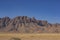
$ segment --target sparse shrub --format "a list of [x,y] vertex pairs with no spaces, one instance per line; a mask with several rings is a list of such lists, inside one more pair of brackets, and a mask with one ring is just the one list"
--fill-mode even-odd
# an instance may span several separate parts
[[19,38],[12,38],[9,40],[22,40]]

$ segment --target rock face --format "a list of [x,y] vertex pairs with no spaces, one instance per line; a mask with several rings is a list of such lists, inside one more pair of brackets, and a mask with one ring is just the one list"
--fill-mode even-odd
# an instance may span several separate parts
[[16,17],[12,19],[11,19],[8,17],[6,17],[0,18],[0,32],[6,32],[19,33],[60,33],[60,24],[56,23],[57,24],[51,24],[46,21],[40,20],[36,20],[33,16],[32,18],[25,16],[19,16],[17,17]]

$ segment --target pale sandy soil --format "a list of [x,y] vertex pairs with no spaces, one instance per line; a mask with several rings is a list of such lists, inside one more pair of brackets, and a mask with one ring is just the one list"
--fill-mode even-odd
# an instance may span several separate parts
[[[21,40],[60,40],[60,39],[51,39],[47,38],[49,39],[45,38],[21,38]],[[10,40],[10,38],[0,38],[0,40]]]
[[12,38],[20,38],[22,40],[60,40],[60,34],[0,34],[0,40],[10,40]]

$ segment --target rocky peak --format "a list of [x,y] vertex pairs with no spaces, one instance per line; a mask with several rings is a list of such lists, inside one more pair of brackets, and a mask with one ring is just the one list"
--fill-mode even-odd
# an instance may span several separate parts
[[[46,32],[44,33],[48,32],[53,33],[51,32],[55,32],[59,31],[57,32],[60,32],[60,24],[49,24],[47,21],[43,20],[38,20],[33,17],[32,18],[25,16],[18,16],[14,18],[12,19],[11,19],[8,17],[6,17],[0,18],[0,31],[4,32],[2,31],[8,32],[12,31],[13,32],[26,33],[37,33]],[[57,31],[56,31],[56,30],[57,30]]]

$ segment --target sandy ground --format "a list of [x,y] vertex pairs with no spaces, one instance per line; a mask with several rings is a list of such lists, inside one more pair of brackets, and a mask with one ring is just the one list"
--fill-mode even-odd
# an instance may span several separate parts
[[[60,39],[51,39],[47,38],[49,39],[45,38],[24,38],[20,40],[60,40]],[[0,40],[10,40],[10,38],[0,38]]]
[[0,34],[0,40],[10,40],[12,38],[18,38],[22,40],[60,40],[60,34]]

